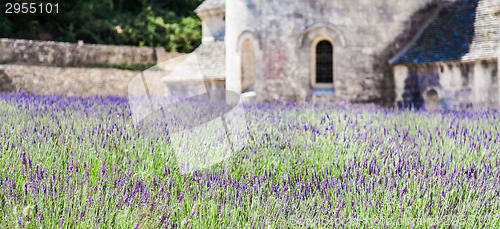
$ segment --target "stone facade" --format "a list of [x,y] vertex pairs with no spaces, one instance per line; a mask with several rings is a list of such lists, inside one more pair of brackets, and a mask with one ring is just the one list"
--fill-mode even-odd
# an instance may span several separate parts
[[[235,0],[226,2],[227,84],[228,89],[241,92],[241,63],[245,61],[241,59],[241,46],[246,39],[252,40],[257,48],[256,54],[256,80],[255,91],[258,101],[287,100],[298,100],[307,99],[314,95],[328,98],[333,101],[344,101],[366,103],[374,103],[390,105],[394,99],[392,74],[387,63],[392,54],[407,42],[413,33],[411,23],[418,24],[423,22],[418,13],[426,15],[425,7],[431,2],[426,0],[408,1],[394,1],[340,0],[331,1],[311,0],[305,1],[283,0]],[[314,47],[312,45],[317,39],[330,40],[333,44],[333,91],[315,90],[312,84]]]
[[[496,79],[491,75],[498,72],[495,67],[498,41],[490,38],[498,35],[498,25],[491,20],[496,6],[493,0],[416,0],[408,1],[386,0],[377,1],[365,0],[236,0],[226,1],[222,9],[221,0],[207,0],[197,11],[199,16],[212,9],[225,10],[226,80],[226,89],[253,96],[258,101],[263,102],[279,100],[292,101],[311,99],[315,101],[332,102],[370,103],[393,106],[398,102],[403,102],[403,94],[413,93],[403,89],[416,86],[424,97],[433,100],[437,96],[449,95],[446,104],[440,104],[440,108],[458,108],[474,104],[478,107],[497,106],[499,98],[483,99],[478,91],[485,90],[489,91],[483,96],[497,96],[496,84],[485,83]],[[458,19],[451,27],[464,28],[461,35],[448,40],[439,38],[440,31],[434,31],[434,43],[444,42],[456,46],[450,50],[448,46],[441,50],[421,47],[427,53],[449,52],[448,56],[461,56],[448,59],[434,59],[422,66],[409,66],[396,62],[400,57],[405,55],[425,33],[425,29],[432,26],[436,18],[453,11],[451,19]],[[332,82],[318,82],[317,77],[320,60],[317,48],[320,41],[327,41],[333,45],[333,65],[330,69],[333,73]],[[440,82],[436,90],[423,95],[428,88],[423,88],[419,85],[406,85],[405,82]],[[468,86],[456,86],[464,73],[456,69],[468,69],[466,74],[470,74]],[[249,58],[247,50],[254,49],[254,58]],[[247,85],[253,80],[246,77],[255,77],[255,85]],[[223,28],[219,19],[217,28]],[[207,29],[211,22],[206,21]],[[248,66],[255,66],[250,71]],[[254,88],[249,93],[248,88]]]
[[438,100],[438,105],[437,109],[446,110],[482,109],[499,107],[499,90],[498,67],[496,61],[477,61],[479,62],[463,63],[456,62],[406,66],[400,65],[395,67],[396,90],[398,107],[429,108],[425,107],[431,103],[427,95],[435,92]]

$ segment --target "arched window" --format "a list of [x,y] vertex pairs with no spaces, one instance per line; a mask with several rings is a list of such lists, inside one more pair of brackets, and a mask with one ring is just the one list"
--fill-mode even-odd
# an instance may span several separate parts
[[241,74],[242,80],[241,78],[242,86],[242,92],[246,92],[251,91],[254,89],[256,70],[255,67],[255,48],[253,43],[250,39],[246,38],[242,43],[241,48]]
[[321,83],[333,83],[333,45],[328,41],[324,40],[319,42],[316,48],[316,83],[320,84]]
[[333,43],[329,37],[325,36],[320,36],[313,40],[311,48],[311,82],[313,89],[333,89],[334,83],[334,50]]
[[426,92],[425,97],[424,103],[426,111],[435,111],[439,109],[439,97],[437,91],[433,89],[431,89]]

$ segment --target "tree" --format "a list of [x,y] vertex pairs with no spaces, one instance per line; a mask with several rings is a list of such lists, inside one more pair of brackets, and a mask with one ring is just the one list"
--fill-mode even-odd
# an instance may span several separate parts
[[[30,2],[38,4],[58,4],[59,13],[13,14],[0,13],[0,36],[13,38],[39,40],[50,40],[72,42],[83,40],[87,43],[124,45],[155,46],[165,47],[166,51],[191,52],[201,43],[201,21],[193,11],[203,0],[89,0],[85,1],[73,0],[67,0],[59,2],[51,1],[34,0]],[[3,4],[0,8],[4,13],[7,5]],[[24,0],[13,0],[12,3],[22,3]]]

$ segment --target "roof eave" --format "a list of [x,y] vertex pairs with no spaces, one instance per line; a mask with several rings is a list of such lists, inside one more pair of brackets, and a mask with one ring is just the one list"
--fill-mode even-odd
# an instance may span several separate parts
[[198,16],[199,17],[203,19],[204,18],[208,16],[223,14],[225,14],[225,6],[221,7],[215,8],[210,9],[196,10],[195,11],[195,12]]
[[409,66],[407,67],[414,66],[420,66],[418,65],[425,66],[435,65],[454,64],[466,64],[484,61],[497,61],[497,58],[495,57],[491,57],[493,58],[481,59],[461,60],[452,60],[440,61],[430,62],[404,63],[397,63],[392,65],[395,66]]

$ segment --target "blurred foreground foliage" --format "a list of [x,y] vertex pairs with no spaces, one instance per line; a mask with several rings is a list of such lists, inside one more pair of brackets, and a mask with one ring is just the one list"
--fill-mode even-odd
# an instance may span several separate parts
[[[201,22],[193,10],[204,0],[87,0],[83,1],[79,0],[49,1],[32,0],[28,3],[36,3],[38,12],[40,8],[38,4],[43,3],[43,9],[48,2],[53,5],[53,13],[20,14],[6,14],[6,2],[0,5],[1,12],[0,17],[0,37],[37,40],[49,40],[71,42],[82,40],[86,43],[102,44],[164,47],[166,51],[177,52],[192,52],[201,42]],[[24,0],[11,0],[10,3],[19,3],[28,2]],[[58,4],[58,14],[55,13],[55,4]]]

